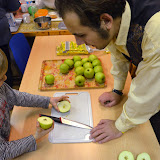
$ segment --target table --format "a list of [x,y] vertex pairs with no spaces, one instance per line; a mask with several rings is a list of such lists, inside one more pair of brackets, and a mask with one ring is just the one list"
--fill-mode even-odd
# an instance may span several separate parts
[[[31,22],[28,24],[23,23],[23,20],[22,23],[21,22],[20,26],[16,32],[12,32],[12,35],[19,33],[23,33],[24,35],[28,37],[39,36],[55,35],[70,35],[71,33],[67,30],[62,30],[58,28],[58,24],[62,21],[51,21],[51,28],[50,28],[46,30],[40,30],[36,29],[34,22],[34,19],[31,15],[30,18]],[[19,10],[15,16],[16,19],[22,18],[22,15],[25,14],[20,11]],[[51,11],[53,10],[48,10]]]
[[[36,151],[28,153],[16,158],[16,160],[38,160],[36,159],[45,160],[110,160],[117,160],[118,155],[121,151],[125,150],[129,150],[133,153],[135,158],[140,152],[146,152],[150,154],[152,160],[159,160],[160,149],[159,145],[149,121],[132,129],[127,132],[121,137],[104,144],[88,143],[62,144],[53,144],[48,141],[48,135],[47,135],[39,141]],[[76,41],[72,35],[64,36],[40,36],[36,37],[32,49],[28,62],[20,87],[20,91],[24,91],[29,93],[42,95],[47,96],[52,96],[56,92],[65,92],[63,91],[39,91],[38,88],[39,79],[42,61],[52,59],[70,58],[73,56],[56,56],[55,51],[56,46],[60,44],[61,41]],[[118,105],[114,107],[110,108],[105,108],[98,103],[98,98],[102,93],[106,91],[110,91],[113,87],[113,78],[110,74],[111,63],[110,58],[110,54],[104,54],[104,52],[95,52],[96,55],[100,57],[105,64],[106,64],[104,68],[107,75],[107,82],[108,84],[106,88],[96,89],[85,89],[79,91],[89,91],[91,97],[92,111],[94,127],[102,119],[117,119],[121,112],[123,103],[126,101],[129,88],[131,80],[130,76],[128,76],[124,91],[123,101]],[[11,118],[11,124],[12,126],[11,131],[10,140],[15,140],[31,134],[34,134],[36,127],[35,128],[37,118],[39,113],[51,114],[51,109],[41,109],[17,107],[15,105]],[[78,91],[80,90],[71,90],[74,91]]]

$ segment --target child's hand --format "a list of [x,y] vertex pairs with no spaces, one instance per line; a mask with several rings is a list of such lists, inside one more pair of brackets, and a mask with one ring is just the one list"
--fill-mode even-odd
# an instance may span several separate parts
[[51,128],[45,130],[40,127],[39,122],[37,122],[36,127],[36,132],[34,136],[35,140],[37,140],[49,133],[54,127],[54,122],[53,120],[53,124]]
[[50,103],[59,113],[59,110],[57,104],[58,102],[66,100],[65,101],[71,102],[67,99],[70,97],[66,96],[62,96],[60,97],[51,97],[50,99]]

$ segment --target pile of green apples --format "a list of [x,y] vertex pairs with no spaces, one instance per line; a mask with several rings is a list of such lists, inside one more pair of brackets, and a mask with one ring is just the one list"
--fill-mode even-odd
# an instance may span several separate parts
[[93,54],[86,58],[83,58],[83,59],[79,56],[73,56],[73,59],[67,59],[63,61],[65,62],[60,65],[60,72],[64,74],[66,74],[70,71],[68,70],[75,68],[76,77],[75,80],[75,84],[80,87],[83,86],[84,86],[85,82],[86,79],[90,79],[95,78],[95,81],[101,84],[105,82],[105,76],[103,72],[103,68],[102,67],[101,62],[96,55]]

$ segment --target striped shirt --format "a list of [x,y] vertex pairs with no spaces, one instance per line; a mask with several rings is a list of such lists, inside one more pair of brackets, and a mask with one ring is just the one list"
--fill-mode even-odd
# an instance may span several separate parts
[[36,150],[36,142],[33,136],[33,135],[17,140],[9,142],[10,128],[10,112],[13,108],[15,104],[17,106],[30,107],[37,107],[48,108],[49,103],[50,99],[51,98],[47,97],[36,95],[29,94],[24,92],[20,92],[11,88],[5,83],[0,87],[0,160],[4,160],[14,158],[24,153],[30,152]]

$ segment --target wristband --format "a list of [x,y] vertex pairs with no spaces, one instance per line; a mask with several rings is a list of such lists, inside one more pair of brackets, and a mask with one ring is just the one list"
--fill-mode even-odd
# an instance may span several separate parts
[[114,89],[111,91],[114,92],[121,96],[124,94],[120,91],[115,89]]

